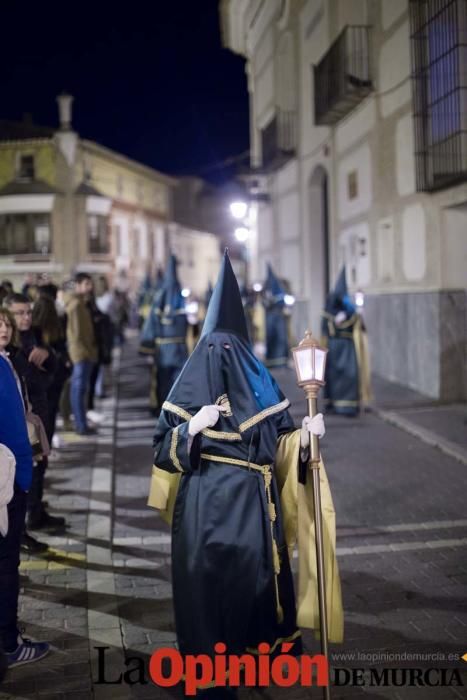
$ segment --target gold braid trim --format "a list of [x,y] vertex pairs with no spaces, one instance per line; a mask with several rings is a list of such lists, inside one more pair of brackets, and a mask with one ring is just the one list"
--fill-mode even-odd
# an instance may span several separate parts
[[156,345],[163,345],[177,343],[185,343],[187,338],[183,337],[171,337],[169,338],[156,338],[154,342],[155,342]]
[[163,403],[162,409],[174,413],[180,417],[184,418],[186,420],[191,420],[192,416],[189,412],[182,408],[178,406],[167,401]]
[[[263,420],[287,408],[291,404],[287,398],[281,402],[262,411],[248,419],[239,425],[240,433],[217,431],[207,428],[200,432],[204,435],[212,439],[218,439],[234,441],[242,441],[241,433],[245,432],[254,425]],[[161,409],[174,413],[188,422],[193,417],[188,411],[170,402],[165,401]]]
[[287,408],[290,404],[289,400],[285,399],[280,403],[266,409],[248,419],[239,425],[239,429],[241,433],[245,432],[254,425],[266,418],[279,412]]
[[357,321],[359,317],[355,312],[351,317],[344,322],[342,323],[337,326],[338,329],[348,328],[354,325]]
[[283,610],[280,601],[278,581],[278,577],[281,567],[277,543],[274,537],[274,522],[276,518],[275,506],[272,500],[271,490],[272,474],[270,470],[267,473],[263,472],[264,481],[270,524],[272,548],[272,558],[273,562],[276,604],[276,612],[278,624],[279,623],[283,622],[284,618]]
[[178,471],[182,472],[184,471],[181,465],[176,452],[177,448],[178,440],[178,425],[172,432],[170,448],[170,458]]
[[[230,441],[241,441],[242,439],[240,433],[217,431],[208,428],[201,430],[202,434],[209,438]],[[162,406],[162,410],[166,410],[175,414],[187,421],[191,420],[193,416],[186,410],[166,400]]]

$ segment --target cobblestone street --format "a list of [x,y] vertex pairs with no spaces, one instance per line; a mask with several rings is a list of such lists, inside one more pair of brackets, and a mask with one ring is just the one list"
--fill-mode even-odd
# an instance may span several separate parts
[[[181,689],[162,690],[148,680],[147,663],[155,648],[175,645],[171,592],[169,529],[146,504],[152,459],[151,443],[154,423],[147,406],[149,370],[145,360],[138,357],[130,339],[114,372],[114,395],[100,402],[99,408],[106,416],[98,438],[79,438],[70,433],[61,433],[64,444],[48,471],[47,496],[51,513],[65,514],[70,526],[63,537],[44,537],[51,548],[47,556],[22,559],[21,617],[27,636],[51,641],[54,650],[43,662],[18,668],[8,674],[0,693],[0,699],[65,700],[154,698],[164,700],[181,697]],[[461,658],[467,651],[467,515],[465,506],[467,451],[465,406],[436,406],[412,393],[400,393],[377,381],[375,410],[354,419],[330,416],[326,420],[327,433],[321,444],[337,511],[337,541],[346,619],[344,645],[331,647],[331,665],[340,668],[436,668],[461,669],[464,685],[467,681]],[[463,687],[379,687],[367,685],[332,688],[332,698],[390,698],[396,700],[452,700],[465,697]],[[241,690],[240,699],[295,700],[321,696],[321,690],[292,689]],[[276,375],[284,393],[292,400],[292,412],[298,422],[306,405],[291,370],[282,370]],[[147,683],[141,684],[136,670],[130,675],[133,685],[116,683],[131,655],[144,659]],[[98,684],[98,647],[105,647],[105,679],[114,684]],[[306,651],[319,653],[319,642],[304,632]]]

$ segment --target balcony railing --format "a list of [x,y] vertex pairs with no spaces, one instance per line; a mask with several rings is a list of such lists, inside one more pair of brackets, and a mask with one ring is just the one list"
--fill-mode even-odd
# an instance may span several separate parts
[[370,68],[369,43],[369,36],[370,28],[366,26],[347,26],[336,39],[318,65],[314,67],[314,83],[315,121],[316,125],[330,125],[334,124],[347,114],[373,90]]
[[277,110],[275,115],[272,119],[261,132],[261,138],[262,160],[261,164],[264,171],[270,171],[275,170],[281,167],[289,160],[294,157],[296,150],[296,113],[292,111]]

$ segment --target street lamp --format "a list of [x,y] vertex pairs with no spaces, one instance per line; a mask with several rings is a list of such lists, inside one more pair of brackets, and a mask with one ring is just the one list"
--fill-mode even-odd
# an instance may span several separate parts
[[[321,650],[323,655],[328,659],[328,633],[325,580],[323,536],[320,485],[320,458],[318,440],[317,435],[311,435],[309,458],[309,468],[312,472],[313,478],[313,496],[317,569],[319,609],[320,613],[320,628]],[[324,380],[327,350],[319,345],[316,339],[312,336],[311,332],[307,330],[304,338],[297,347],[292,349],[298,385],[304,389],[307,399],[309,416],[313,418],[317,413],[317,396],[320,388],[326,384]],[[323,696],[326,700],[330,700],[330,689],[328,685],[323,688]]]
[[230,204],[230,211],[232,216],[236,219],[242,220],[246,217],[248,209],[248,204],[243,201],[235,201]]
[[243,226],[239,227],[237,227],[234,232],[236,237],[238,241],[244,243],[248,240],[249,234],[249,229]]

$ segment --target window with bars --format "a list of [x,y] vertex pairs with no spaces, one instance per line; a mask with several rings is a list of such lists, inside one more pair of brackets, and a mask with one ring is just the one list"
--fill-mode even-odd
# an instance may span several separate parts
[[418,191],[429,191],[443,188],[467,179],[467,0],[410,0],[413,104],[414,111],[416,175]]
[[51,240],[50,217],[48,214],[25,213],[23,214],[10,214],[0,215],[0,254],[5,255],[17,255],[21,254],[38,255],[48,255],[51,251]]

